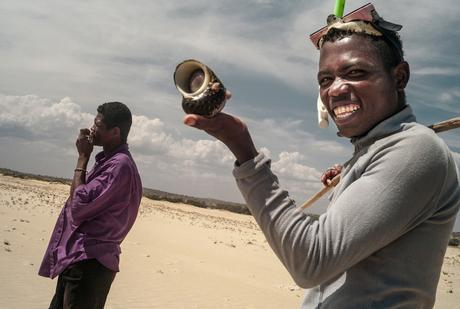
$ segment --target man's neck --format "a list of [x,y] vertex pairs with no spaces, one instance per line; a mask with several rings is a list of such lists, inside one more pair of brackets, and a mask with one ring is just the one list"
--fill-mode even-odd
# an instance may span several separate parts
[[121,145],[125,143],[121,142],[114,143],[107,145],[103,145],[103,150],[105,154],[106,155],[111,153],[112,152]]

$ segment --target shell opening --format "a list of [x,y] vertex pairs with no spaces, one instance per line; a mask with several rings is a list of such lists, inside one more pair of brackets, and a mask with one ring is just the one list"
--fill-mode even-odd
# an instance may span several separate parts
[[205,90],[210,79],[210,75],[206,66],[198,61],[194,60],[186,60],[177,66],[174,76],[175,85],[181,94],[185,97],[192,97],[199,94]]

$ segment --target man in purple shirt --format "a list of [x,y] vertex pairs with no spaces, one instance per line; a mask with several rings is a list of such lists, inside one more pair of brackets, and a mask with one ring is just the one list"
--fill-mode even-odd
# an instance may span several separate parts
[[[137,168],[128,149],[127,138],[132,122],[131,112],[122,102],[111,102],[100,105],[92,129],[81,129],[76,142],[78,157],[69,197],[59,216],[39,271],[39,275],[52,278],[59,276],[55,293],[49,308],[103,308],[111,285],[119,268],[120,245],[135,221],[142,196],[142,184]],[[94,145],[102,146],[103,150],[95,156],[94,168],[86,175],[86,169]]]

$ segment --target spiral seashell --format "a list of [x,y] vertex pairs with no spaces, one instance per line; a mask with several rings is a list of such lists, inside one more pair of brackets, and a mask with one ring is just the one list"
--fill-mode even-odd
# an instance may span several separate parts
[[178,64],[174,73],[174,82],[176,87],[183,97],[182,104],[183,110],[188,114],[198,114],[209,118],[214,116],[223,109],[226,101],[226,90],[224,86],[211,69],[202,63],[193,59],[189,59]]

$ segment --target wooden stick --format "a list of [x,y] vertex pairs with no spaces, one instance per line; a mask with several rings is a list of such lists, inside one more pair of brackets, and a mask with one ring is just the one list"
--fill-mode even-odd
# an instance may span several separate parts
[[340,173],[333,178],[331,180],[330,184],[327,186],[325,186],[318,192],[308,200],[299,207],[302,209],[304,209],[310,206],[314,203],[324,195],[332,188],[334,187],[339,183],[340,179]]
[[[332,179],[330,184],[319,191],[313,196],[301,205],[299,208],[304,209],[310,206],[318,200],[329,191],[339,183],[340,179],[340,173]],[[428,126],[430,128],[435,132],[438,133],[446,131],[460,127],[460,117],[456,117],[451,119],[447,120]]]
[[453,129],[458,128],[460,127],[460,117],[457,117],[444,121],[428,126],[430,128],[435,132],[438,133]]

